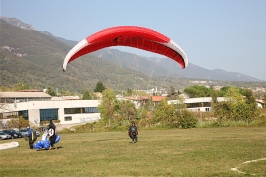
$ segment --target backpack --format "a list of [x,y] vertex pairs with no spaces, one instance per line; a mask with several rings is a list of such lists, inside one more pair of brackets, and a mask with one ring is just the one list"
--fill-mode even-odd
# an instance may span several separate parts
[[132,126],[131,129],[132,135],[134,135],[134,136],[138,134],[137,132],[137,128],[134,126]]

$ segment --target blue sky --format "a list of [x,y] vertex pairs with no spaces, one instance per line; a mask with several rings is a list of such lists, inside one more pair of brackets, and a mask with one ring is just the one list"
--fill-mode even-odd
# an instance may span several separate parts
[[[207,69],[222,69],[229,72],[238,72],[266,81],[266,0],[260,0],[181,0],[91,0],[37,0],[0,0],[1,4],[1,16],[17,18],[23,22],[32,25],[37,31],[48,31],[56,36],[71,40],[79,41],[96,32],[103,29],[115,26],[127,25],[140,26],[153,29],[169,37],[178,44],[186,52],[189,62]],[[125,47],[120,50],[132,52],[142,55],[149,56],[154,56],[150,52],[135,51]]]

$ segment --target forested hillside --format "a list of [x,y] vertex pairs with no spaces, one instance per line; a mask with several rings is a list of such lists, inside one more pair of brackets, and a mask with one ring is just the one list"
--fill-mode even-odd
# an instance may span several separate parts
[[143,88],[147,89],[147,85],[154,86],[161,86],[165,84],[166,80],[159,80],[132,70],[119,66],[98,57],[87,55],[72,63],[68,67],[67,71],[63,72],[61,67],[65,56],[71,47],[64,43],[44,33],[30,30],[24,30],[10,25],[3,21],[1,21],[1,47],[0,52],[1,66],[1,78],[0,85],[12,85],[20,82],[29,84],[31,86],[37,89],[47,88],[49,86],[56,88],[67,90],[72,90],[92,89],[100,79],[107,87],[110,87],[114,89]]
[[[203,79],[196,79],[197,74],[204,70],[198,71],[199,67],[190,64],[191,68],[190,71],[194,71],[194,79],[182,78],[188,68],[182,71],[178,70],[178,73],[174,73],[170,64],[164,61],[165,66],[161,63],[151,62],[151,58],[145,58],[132,54],[112,49],[106,49],[98,51],[90,55],[86,55],[72,62],[68,66],[66,72],[63,72],[61,66],[66,55],[73,46],[73,40],[71,47],[66,40],[61,40],[46,32],[22,29],[11,25],[0,19],[1,32],[0,57],[0,65],[1,75],[0,86],[10,86],[19,83],[24,83],[29,85],[35,89],[41,89],[49,87],[61,90],[68,90],[72,92],[84,90],[93,90],[97,82],[101,80],[104,85],[117,91],[124,91],[128,89],[149,89],[157,87],[158,89],[162,88],[169,89],[170,86],[180,90],[194,84],[190,81]],[[246,82],[224,81],[212,81],[204,85],[234,85],[243,87],[256,86],[266,86],[265,82]]]

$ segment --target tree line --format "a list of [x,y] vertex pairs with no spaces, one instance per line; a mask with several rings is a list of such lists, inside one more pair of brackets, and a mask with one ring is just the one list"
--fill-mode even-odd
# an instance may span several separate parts
[[[101,99],[101,103],[98,107],[101,115],[101,121],[97,123],[89,123],[91,124],[81,126],[81,129],[89,129],[91,130],[105,127],[105,129],[126,129],[130,122],[134,121],[140,126],[144,128],[160,127],[169,128],[193,128],[199,126],[199,120],[204,121],[203,119],[208,120],[212,118],[211,126],[224,126],[229,122],[241,123],[244,122],[246,126],[251,124],[262,125],[266,125],[266,118],[265,113],[263,114],[262,109],[258,108],[253,92],[248,89],[239,88],[228,86],[223,87],[219,90],[202,86],[191,86],[184,89],[183,93],[171,86],[168,91],[168,96],[159,103],[155,105],[150,98],[144,102],[143,101],[137,109],[133,102],[128,100],[120,100],[116,98],[116,94],[114,90],[105,87],[103,83],[100,80],[96,85],[93,91],[85,90],[81,91],[81,99],[88,100],[93,99]],[[180,94],[185,94],[192,98],[203,97],[212,97],[212,102],[211,106],[213,111],[209,113],[204,113],[200,114],[193,112],[187,110],[184,102],[184,98]],[[168,104],[167,101],[176,99],[179,100],[179,104]],[[48,86],[47,93],[55,97],[55,92]],[[14,87],[19,89],[22,85],[24,89],[30,89],[27,85],[19,84]],[[97,98],[93,93],[96,92],[100,92],[103,97]],[[220,102],[216,99],[219,97],[225,97],[225,101]],[[133,90],[129,89],[127,94],[133,94]],[[263,100],[266,101],[266,94],[264,94]]]
[[[143,128],[152,128],[156,127],[167,128],[194,128],[200,125],[199,121],[205,121],[205,126],[207,122],[209,126],[230,126],[230,123],[235,126],[236,124],[240,126],[247,126],[251,125],[262,126],[266,126],[266,115],[262,111],[262,109],[258,108],[255,98],[251,90],[228,86],[224,87],[220,90],[215,90],[212,88],[207,88],[203,86],[192,86],[185,89],[183,92],[191,97],[212,97],[212,102],[211,106],[213,111],[205,113],[191,112],[186,109],[186,105],[180,91],[176,90],[171,86],[168,91],[168,96],[155,106],[151,99],[149,99],[145,102],[141,104],[139,108],[136,108],[133,102],[126,100],[118,100],[114,91],[108,88],[104,89],[102,93],[101,103],[98,108],[99,108],[101,115],[101,121],[97,123],[92,123],[88,124],[91,130],[95,129],[96,131],[100,127],[104,127],[107,129],[122,129],[126,129],[129,123],[133,121]],[[180,104],[168,104],[166,100],[178,99]],[[225,101],[219,103],[217,97],[225,97]],[[86,124],[81,129],[86,130]],[[266,95],[264,95],[264,99],[266,102]],[[210,125],[210,117],[211,118],[211,124]]]

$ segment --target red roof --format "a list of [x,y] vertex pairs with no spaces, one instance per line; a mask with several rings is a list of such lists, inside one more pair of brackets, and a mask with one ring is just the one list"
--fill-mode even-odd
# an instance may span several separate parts
[[155,102],[159,102],[163,99],[167,97],[165,96],[152,96],[152,101]]

